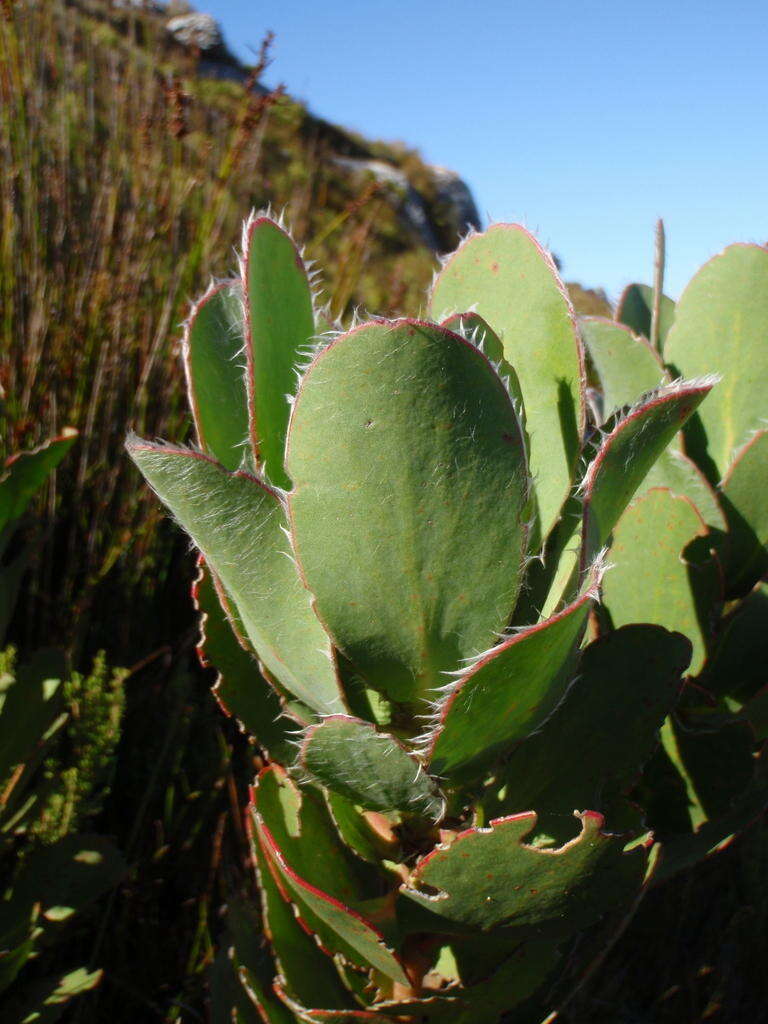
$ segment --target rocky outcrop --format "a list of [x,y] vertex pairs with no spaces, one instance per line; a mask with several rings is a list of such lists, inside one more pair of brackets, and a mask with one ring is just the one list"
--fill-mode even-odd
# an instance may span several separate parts
[[435,204],[438,208],[438,217],[442,212],[446,229],[455,236],[463,236],[471,227],[479,231],[482,225],[475,201],[467,184],[456,172],[446,168],[432,165],[431,169],[434,177],[436,192]]
[[170,18],[166,23],[166,31],[175,44],[196,53],[198,58],[197,71],[200,76],[239,81],[245,81],[250,70],[238,60],[226,45],[220,26],[212,15],[194,12],[190,12]]
[[363,178],[369,177],[386,186],[390,197],[397,209],[404,227],[419,238],[423,244],[434,251],[439,251],[439,245],[424,200],[417,190],[413,187],[404,172],[398,168],[381,160],[340,156],[335,156],[334,163],[348,171],[351,175]]
[[211,15],[202,13],[189,13],[172,18],[167,22],[166,29],[177,42],[186,47],[197,49],[202,52],[214,51],[224,46],[223,36],[216,20]]
[[[357,180],[371,177],[385,187],[385,193],[396,210],[404,227],[412,237],[435,253],[450,252],[468,228],[480,228],[481,222],[470,189],[457,173],[444,167],[419,164],[418,187],[398,164],[398,155],[395,147],[377,146],[375,156],[366,140],[307,112],[305,129],[323,140],[326,151],[335,164]],[[228,48],[219,24],[212,15],[184,9],[183,0],[176,0],[175,7],[156,0],[110,0],[110,7],[145,13],[164,22],[169,47],[194,55],[194,65],[198,76],[244,82],[251,72]],[[92,7],[96,0],[67,0],[79,6]],[[381,152],[392,149],[392,160],[381,159]]]

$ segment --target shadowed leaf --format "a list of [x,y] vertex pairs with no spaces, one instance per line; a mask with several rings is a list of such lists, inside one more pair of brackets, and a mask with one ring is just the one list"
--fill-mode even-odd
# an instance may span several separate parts
[[[619,300],[616,311],[616,320],[628,326],[637,334],[650,338],[653,303],[653,288],[643,284],[631,284],[626,287]],[[659,345],[662,352],[668,334],[674,322],[676,307],[675,302],[666,295],[662,295],[660,307],[659,332]]]
[[730,528],[730,545],[727,562],[727,579],[731,590],[742,594],[768,572],[768,501],[766,497],[766,483],[768,479],[768,429],[758,430],[736,456],[722,484],[723,501]]
[[582,652],[576,677],[563,702],[539,731],[515,748],[498,779],[505,784],[506,796],[488,807],[491,814],[512,814],[531,808],[539,814],[541,827],[550,834],[566,827],[570,835],[572,827],[565,817],[576,807],[589,806],[607,814],[610,799],[624,791],[658,744],[660,727],[677,700],[682,676],[690,657],[690,643],[682,636],[651,625],[629,625],[610,633],[587,646]]
[[610,557],[612,568],[606,575],[603,586],[603,602],[610,614],[613,625],[617,627],[636,622],[653,623],[686,635],[694,646],[690,673],[698,675],[706,657],[714,608],[722,595],[719,570],[710,553],[706,528],[697,510],[687,498],[674,496],[669,489],[653,488],[634,500],[628,507],[614,529]]

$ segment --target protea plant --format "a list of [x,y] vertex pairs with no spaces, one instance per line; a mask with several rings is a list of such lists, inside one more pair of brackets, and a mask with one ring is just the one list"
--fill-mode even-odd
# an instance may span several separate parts
[[654,806],[654,786],[637,781],[657,750],[660,730],[681,699],[692,643],[662,618],[613,626],[598,613],[607,545],[633,497],[714,384],[711,376],[670,380],[661,366],[645,393],[598,425],[588,418],[581,330],[551,257],[518,225],[497,225],[467,239],[436,275],[425,317],[357,322],[344,331],[316,306],[312,274],[282,224],[264,214],[246,222],[238,277],[212,286],[193,308],[182,346],[197,445],[188,447],[129,439],[129,454],[202,554],[196,597],[204,616],[203,655],[219,669],[218,700],[256,739],[266,759],[247,808],[260,907],[233,900],[228,921],[233,946],[219,961],[214,990],[227,1005],[226,1020],[486,1022],[539,1019],[549,1008],[547,991],[576,935],[588,930],[592,944],[635,904],[663,862],[639,797]]

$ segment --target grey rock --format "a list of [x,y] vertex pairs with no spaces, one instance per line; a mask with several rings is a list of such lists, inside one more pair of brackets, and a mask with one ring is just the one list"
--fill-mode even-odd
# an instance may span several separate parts
[[129,9],[145,11],[157,14],[162,12],[164,9],[163,5],[155,0],[112,0],[112,6],[119,9]]
[[217,21],[210,14],[191,13],[171,18],[166,24],[166,30],[181,44],[186,47],[199,49],[203,53],[223,47],[223,37]]
[[458,236],[463,235],[470,227],[480,231],[482,226],[479,214],[472,194],[466,183],[452,170],[438,166],[431,166],[436,184],[437,200],[444,209],[445,219],[450,229]]
[[452,249],[458,240],[469,228],[480,229],[481,223],[475,202],[468,186],[456,173],[443,167],[434,166],[430,168],[434,177],[436,194],[434,203],[429,207],[419,192],[412,186],[404,172],[392,165],[380,160],[336,155],[334,159],[337,164],[358,175],[370,174],[378,181],[390,186],[397,203],[398,212],[405,226],[419,237],[426,246],[436,253]]
[[390,186],[397,201],[398,212],[406,227],[416,234],[426,246],[434,251],[438,251],[438,243],[423,199],[417,190],[413,188],[404,172],[381,160],[335,156],[333,162],[354,174],[362,176],[372,175],[375,180]]

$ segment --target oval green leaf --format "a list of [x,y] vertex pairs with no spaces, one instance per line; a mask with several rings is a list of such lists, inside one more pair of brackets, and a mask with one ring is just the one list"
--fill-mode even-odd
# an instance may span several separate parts
[[520,587],[526,538],[524,513],[529,490],[522,430],[509,395],[487,358],[466,340],[436,325],[404,320],[368,323],[338,338],[316,358],[303,379],[294,408],[288,442],[287,467],[295,486],[288,499],[294,549],[306,584],[315,597],[317,612],[338,646],[373,686],[397,701],[408,702],[427,695],[445,681],[442,673],[488,645],[509,620]]

